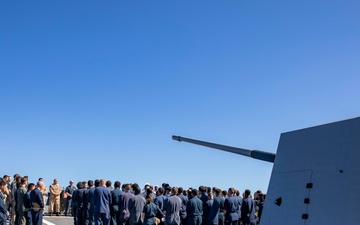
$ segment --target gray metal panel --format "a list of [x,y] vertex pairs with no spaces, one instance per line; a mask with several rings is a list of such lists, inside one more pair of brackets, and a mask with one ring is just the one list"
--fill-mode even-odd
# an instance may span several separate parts
[[[360,117],[356,118],[323,125],[290,132],[284,133],[281,136],[273,169],[268,190],[268,196],[265,204],[263,216],[264,221],[271,221],[271,216],[274,211],[278,210],[270,200],[281,194],[283,188],[278,186],[282,179],[278,174],[294,171],[309,170],[313,171],[312,176],[313,188],[311,189],[309,197],[311,200],[307,210],[310,218],[305,221],[306,225],[313,224],[354,224],[354,221],[360,221],[360,215],[358,212],[358,202],[360,202],[360,195],[356,194],[360,188]],[[278,225],[280,223],[263,223],[266,224]],[[298,224],[294,222],[288,225]],[[297,193],[293,192],[294,198]]]

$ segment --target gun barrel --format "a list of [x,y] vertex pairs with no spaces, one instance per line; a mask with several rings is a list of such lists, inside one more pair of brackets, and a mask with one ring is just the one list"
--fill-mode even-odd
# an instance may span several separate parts
[[173,134],[172,139],[181,142],[186,142],[199,145],[216,149],[241,155],[253,158],[264,161],[271,162],[273,163],[275,160],[275,155],[276,154],[257,150],[252,150],[248,149],[229,146],[219,144],[192,139],[174,135]]

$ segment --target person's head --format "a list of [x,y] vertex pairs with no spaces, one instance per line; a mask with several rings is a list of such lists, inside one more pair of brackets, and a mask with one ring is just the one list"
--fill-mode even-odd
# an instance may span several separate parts
[[140,194],[141,192],[141,190],[139,186],[138,185],[134,185],[133,188],[135,196],[136,195]]
[[93,180],[88,180],[88,187],[93,187],[94,185],[94,184]]
[[21,183],[21,179],[22,177],[21,176],[17,176],[16,179],[15,179],[17,184],[20,184]]
[[228,195],[228,194],[226,190],[222,190],[222,196],[225,197]]
[[258,191],[254,192],[254,199],[256,200],[260,200],[260,199],[259,195],[262,194],[261,190],[256,190]]
[[39,178],[38,181],[42,181],[43,183],[43,178]]
[[125,184],[124,189],[125,192],[130,192],[131,188],[131,185],[129,184]]
[[228,196],[233,196],[237,193],[236,192],[235,188],[229,188],[228,191]]
[[238,190],[236,190],[236,196],[240,196],[240,191]]
[[100,180],[96,179],[94,183],[95,185],[95,187],[99,187],[100,185]]
[[87,187],[87,182],[86,181],[82,181],[82,187],[85,188]]
[[103,177],[100,181],[100,186],[105,186],[106,185],[106,181]]
[[144,188],[145,190],[149,188],[150,184],[149,183],[145,183]]
[[177,187],[173,187],[171,190],[171,194],[173,195],[177,195],[178,191],[178,188]]
[[211,192],[209,193],[208,194],[208,199],[210,200],[214,199],[213,193]]
[[21,177],[21,185],[25,185],[26,186],[28,182],[27,178],[23,177],[22,179]]
[[3,178],[4,181],[8,183],[10,183],[11,179],[12,178],[8,175],[4,175]]
[[163,187],[159,187],[157,192],[158,194],[159,195],[165,194],[164,193],[164,188]]
[[34,183],[30,183],[28,186],[28,191],[31,191],[35,189],[35,184]]
[[206,187],[202,186],[199,186],[199,191],[202,193],[206,192]]
[[0,191],[3,192],[7,184],[3,179],[0,183]]
[[44,187],[44,183],[42,181],[38,181],[36,186],[37,186],[38,189],[42,189]]
[[149,196],[147,195],[152,196],[153,191],[151,190],[153,189],[150,188],[146,189],[146,196]]
[[76,185],[78,189],[82,189],[83,188],[82,183],[83,182],[78,182],[77,185]]
[[116,181],[114,184],[114,188],[120,188],[121,184],[119,181]]
[[244,193],[244,197],[246,198],[250,197],[251,193],[252,192],[248,189],[246,189]]
[[198,194],[198,190],[196,189],[192,189],[191,192],[191,196],[190,194],[191,198],[192,198],[197,196]]
[[70,180],[69,183],[70,186],[73,186],[74,182],[73,180]]
[[221,194],[221,189],[220,188],[216,188],[214,191],[216,195],[216,196],[220,196]]
[[184,188],[180,187],[178,189],[178,195],[181,194],[183,194],[183,189]]
[[21,176],[19,174],[14,174],[14,177],[13,175],[15,182],[18,176],[19,177]]
[[112,183],[109,179],[107,182],[106,180],[106,187],[111,187]]
[[54,184],[57,184],[58,183],[58,179],[56,177],[54,180]]
[[165,189],[165,193],[168,194],[171,192],[171,187],[169,186],[168,185]]

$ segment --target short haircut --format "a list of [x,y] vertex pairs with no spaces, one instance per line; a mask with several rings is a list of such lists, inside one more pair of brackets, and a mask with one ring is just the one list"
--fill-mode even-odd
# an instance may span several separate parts
[[88,186],[93,186],[94,184],[93,180],[89,180],[88,182]]
[[117,180],[114,184],[115,189],[116,188],[120,188],[121,183],[118,181]]
[[183,193],[183,188],[181,187],[178,188],[178,193],[181,194]]
[[6,182],[2,180],[0,183],[0,186],[5,186],[7,183]]
[[164,188],[163,187],[159,187],[158,190],[159,193],[162,194],[164,193]]
[[131,185],[129,184],[125,184],[124,189],[126,191],[130,191],[131,187]]
[[34,183],[30,183],[29,185],[28,183],[28,189],[32,189],[35,185]]
[[175,195],[178,193],[178,188],[176,187],[174,187],[171,189],[171,193]]
[[139,186],[137,185],[133,187],[134,193],[136,195],[140,194],[141,192],[141,190]]
[[107,182],[106,180],[106,187],[111,187],[112,183],[109,179]]
[[221,189],[220,188],[216,188],[215,191],[216,195],[219,196],[221,192]]
[[191,191],[193,196],[197,196],[198,192],[197,189],[192,189],[192,191]]
[[99,187],[100,185],[100,180],[96,179],[94,183],[95,185],[95,187]]
[[22,178],[21,179],[21,184],[25,184],[27,180],[28,179],[24,177]]

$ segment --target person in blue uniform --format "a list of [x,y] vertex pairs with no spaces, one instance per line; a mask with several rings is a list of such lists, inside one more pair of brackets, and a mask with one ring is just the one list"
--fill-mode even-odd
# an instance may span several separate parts
[[110,222],[111,225],[120,225],[120,216],[119,207],[120,197],[122,193],[122,192],[120,188],[121,183],[118,181],[117,180],[114,184],[114,189],[111,191],[112,201],[110,208],[111,221]]
[[163,187],[159,187],[156,193],[157,197],[154,199],[154,203],[157,207],[158,210],[157,211],[156,217],[161,221],[159,225],[163,225],[164,224],[162,220],[165,216],[163,212],[163,208],[164,202],[166,198],[163,194],[164,194],[164,189]]
[[242,202],[241,211],[241,216],[243,224],[244,225],[254,225],[255,223],[255,202],[251,197],[251,191],[247,189],[246,189],[244,193],[244,198]]
[[120,215],[120,225],[129,225],[129,221],[130,213],[128,207],[129,200],[134,196],[130,191],[131,191],[131,186],[130,184],[126,184],[124,187],[124,191],[120,197],[119,207]]
[[222,197],[222,192],[220,188],[216,188],[215,191],[216,197],[214,198],[214,202],[218,202],[220,209],[218,217],[218,223],[219,225],[223,225],[225,220],[224,213],[224,200],[225,202],[223,195]]
[[164,201],[164,205],[163,210],[165,213],[165,224],[168,225],[180,225],[181,221],[180,219],[181,203],[182,205],[181,199],[177,196],[178,190],[178,188],[177,187],[173,187],[171,190],[171,195]]
[[3,194],[5,191],[5,187],[6,189],[7,183],[3,180],[1,180],[0,183],[0,225],[6,225],[6,221],[8,216],[10,215],[6,208],[4,201],[4,197]]
[[41,181],[40,180],[37,184],[37,186],[30,194],[30,200],[32,208],[31,207],[32,224],[35,225],[42,225],[43,215],[44,204],[43,197],[41,190],[43,189],[44,185],[45,184]]
[[88,219],[89,225],[95,225],[94,212],[94,193],[97,187],[99,187],[100,183],[100,182],[97,178],[95,181],[89,180],[88,183],[89,192],[88,193]]
[[209,225],[218,225],[218,217],[220,210],[220,206],[219,202],[215,201],[214,200],[213,194],[211,192],[209,193],[208,194],[208,200],[205,205],[203,212],[203,214],[206,220],[206,224]]
[[187,219],[187,225],[201,225],[202,223],[202,217],[203,205],[201,200],[197,197],[197,193],[198,193],[196,189],[193,189],[188,191],[188,196],[189,194],[190,199],[187,203],[186,207]]
[[238,221],[238,225],[241,225],[241,213],[242,197],[240,195],[240,191],[238,190],[236,190],[236,195],[235,195],[238,200],[239,207],[238,212],[239,219]]
[[106,182],[105,178],[100,180],[100,185],[99,187],[95,189],[94,196],[94,204],[95,206],[94,211],[95,221],[95,225],[109,225],[110,223],[110,207],[112,199],[110,190],[105,186]]
[[71,180],[69,183],[69,185],[65,190],[65,191],[67,195],[66,204],[65,215],[66,217],[69,212],[70,207],[72,204],[72,198],[73,193],[76,189],[74,185],[73,186],[74,182],[74,181]]
[[24,214],[26,221],[26,225],[32,225],[31,209],[31,205],[30,194],[35,188],[35,184],[34,183],[30,183],[28,186],[28,189],[24,196],[24,208],[25,206]]
[[143,209],[142,214],[143,225],[156,225],[156,220],[158,220],[156,217],[157,210],[157,206],[153,203],[153,199],[152,194],[147,191],[145,201],[146,199],[146,203]]
[[187,220],[186,219],[187,216],[186,211],[186,205],[188,201],[188,197],[183,194],[183,190],[184,191],[182,187],[179,187],[178,190],[178,195],[177,195],[181,200],[182,203],[180,213],[181,224],[184,225],[186,225]]
[[142,225],[141,216],[143,209],[143,208],[146,202],[144,197],[141,195],[141,191],[140,187],[136,184],[134,184],[133,187],[134,192],[134,196],[131,198],[130,199],[128,203],[128,207],[130,214],[130,216],[129,221],[130,225]]
[[85,194],[86,188],[85,190],[84,185],[82,182],[78,182],[77,186],[77,190],[75,191],[73,196],[73,200],[76,204],[76,214],[73,216],[76,216],[78,225],[84,225],[85,218],[84,217],[84,204]]
[[238,198],[234,195],[236,195],[236,191],[235,188],[229,188],[228,193],[228,198],[225,199],[224,206],[225,221],[225,225],[238,225],[239,216],[238,212],[239,208],[239,203]]

